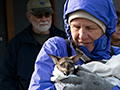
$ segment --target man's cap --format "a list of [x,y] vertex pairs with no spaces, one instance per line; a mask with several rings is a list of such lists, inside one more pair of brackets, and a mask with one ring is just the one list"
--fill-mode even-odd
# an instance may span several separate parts
[[53,13],[53,10],[51,4],[49,0],[29,0],[27,4],[27,11],[31,10],[36,14],[40,14],[44,12],[48,12]]
[[85,18],[94,22],[99,25],[102,29],[105,34],[106,30],[106,27],[104,23],[90,14],[83,10],[79,10],[77,11],[76,11],[72,13],[69,14],[68,22],[70,25],[71,20],[75,19],[76,18]]

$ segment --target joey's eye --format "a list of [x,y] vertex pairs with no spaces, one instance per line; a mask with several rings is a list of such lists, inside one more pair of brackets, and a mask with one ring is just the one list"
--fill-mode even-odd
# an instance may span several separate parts
[[73,66],[75,64],[71,62],[70,61],[70,65]]
[[61,63],[60,66],[63,66],[63,63]]

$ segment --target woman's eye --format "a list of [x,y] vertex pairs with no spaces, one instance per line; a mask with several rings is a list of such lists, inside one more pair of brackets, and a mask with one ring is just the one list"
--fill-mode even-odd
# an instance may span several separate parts
[[93,29],[92,28],[88,27],[85,28],[89,30],[89,29]]
[[87,30],[94,30],[96,28],[92,27],[86,27]]
[[76,26],[77,29],[80,29],[80,26]]
[[71,28],[80,28],[80,26],[76,25],[72,25],[71,23]]
[[74,25],[73,28],[76,29],[80,29],[82,27]]

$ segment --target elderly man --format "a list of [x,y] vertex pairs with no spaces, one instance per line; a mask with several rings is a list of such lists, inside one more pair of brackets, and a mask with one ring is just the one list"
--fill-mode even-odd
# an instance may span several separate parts
[[58,36],[65,38],[66,38],[66,34],[65,32],[60,30],[54,26],[52,24],[52,18],[53,10],[49,1],[50,0],[29,0],[28,4],[27,5],[27,11],[26,15],[28,19],[31,24],[21,32],[12,39],[9,44],[6,51],[4,59],[1,65],[0,66],[0,90],[27,90],[30,80],[30,78],[34,69],[34,63],[38,53],[40,50],[43,44],[49,37]]

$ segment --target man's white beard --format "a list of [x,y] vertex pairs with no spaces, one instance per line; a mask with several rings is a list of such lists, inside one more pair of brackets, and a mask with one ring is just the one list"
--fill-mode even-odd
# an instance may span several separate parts
[[[39,30],[41,32],[45,32],[49,30],[51,26],[51,20],[49,24],[49,22],[41,22],[39,25],[38,31]],[[44,26],[40,26],[43,24],[48,24]]]
[[[45,32],[49,30],[51,26],[52,22],[52,20],[50,20],[50,22],[45,21],[47,22],[40,22],[38,25],[35,23],[34,22],[32,23],[34,27],[36,30],[36,31],[41,32]],[[43,24],[48,24],[44,26],[40,26]]]

